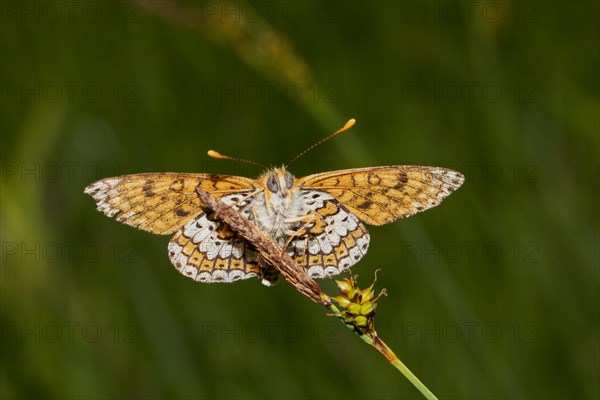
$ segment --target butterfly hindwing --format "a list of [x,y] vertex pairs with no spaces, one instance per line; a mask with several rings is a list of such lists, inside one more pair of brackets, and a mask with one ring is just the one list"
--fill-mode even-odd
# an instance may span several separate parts
[[203,211],[201,203],[196,193],[197,187],[218,197],[237,192],[243,193],[252,191],[255,187],[255,180],[236,176],[205,174],[168,173],[144,173],[108,178],[95,182],[85,188],[85,192],[93,197],[96,202],[98,210],[110,217],[114,217],[118,221],[155,234],[169,234],[175,232],[183,225]]
[[343,170],[316,174],[305,177],[298,180],[298,185],[308,190],[312,189],[326,192],[334,197],[361,220],[369,225],[381,225],[392,222],[399,218],[403,218],[436,206],[447,196],[462,185],[465,177],[459,172],[443,168],[414,166],[386,166],[379,167]]
[[[227,225],[207,214],[203,213],[190,221],[175,234],[169,243],[168,249],[171,262],[180,273],[197,281],[209,283],[216,282],[232,282],[257,276],[261,276],[257,253],[251,244],[233,232]],[[238,210],[247,204],[240,195],[229,195],[222,198],[225,203],[231,205]]]
[[287,249],[288,254],[295,260],[297,264],[306,269],[309,276],[313,278],[324,278],[336,275],[342,272],[358,262],[367,251],[370,238],[368,232],[360,220],[329,194],[314,190],[302,190],[301,194],[303,201],[302,215],[308,215],[312,213],[314,217],[310,219],[301,228],[300,235],[292,239]]

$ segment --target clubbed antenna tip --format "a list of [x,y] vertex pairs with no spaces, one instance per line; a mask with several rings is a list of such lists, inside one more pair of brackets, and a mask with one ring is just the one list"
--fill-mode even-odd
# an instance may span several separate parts
[[287,166],[291,165],[291,164],[311,150],[328,140],[341,133],[349,129],[356,123],[356,119],[351,119],[346,122],[344,126],[328,136],[318,141],[296,156],[290,161],[287,164]]

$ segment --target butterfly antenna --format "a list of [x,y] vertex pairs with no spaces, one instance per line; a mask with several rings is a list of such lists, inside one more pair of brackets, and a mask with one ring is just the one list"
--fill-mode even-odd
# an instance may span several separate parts
[[337,135],[349,129],[356,123],[356,119],[349,119],[343,127],[326,137],[318,141],[293,158],[287,164],[288,166],[307,153],[316,147],[332,138]]
[[230,160],[249,164],[261,167],[262,168],[267,169],[267,167],[263,164],[254,161],[237,158],[232,157],[223,155],[216,151],[212,150],[208,150],[207,155],[213,158],[220,159],[226,159]]

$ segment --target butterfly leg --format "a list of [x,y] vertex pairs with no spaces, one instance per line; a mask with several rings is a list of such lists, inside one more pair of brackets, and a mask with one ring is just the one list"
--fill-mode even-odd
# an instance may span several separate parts
[[303,227],[309,224],[315,220],[316,219],[320,217],[320,215],[319,214],[315,212],[311,212],[311,213],[301,216],[293,218],[287,219],[283,222],[290,224],[290,223],[299,222],[305,222],[304,226]]
[[253,221],[255,225],[257,225],[259,220],[258,217],[256,209],[253,205],[251,208],[252,220]]
[[257,194],[262,191],[262,189],[258,189],[254,191],[245,196],[241,199],[234,203],[235,204],[242,204],[248,199],[255,196]]
[[285,244],[282,249],[282,254],[285,250],[290,244],[294,237],[298,237],[305,236],[308,232],[307,227],[321,217],[320,215],[314,212],[309,213],[309,214],[299,217],[284,220],[287,223],[304,222],[301,227],[296,230],[287,230],[286,233],[289,236]]
[[[238,206],[240,207],[238,211],[238,212],[242,212],[249,204],[245,204],[247,200],[253,197],[261,191],[261,189],[258,189],[254,191],[245,196],[240,199],[238,199],[230,205],[235,207]],[[253,216],[256,217],[256,215],[254,211],[254,208],[252,208]]]

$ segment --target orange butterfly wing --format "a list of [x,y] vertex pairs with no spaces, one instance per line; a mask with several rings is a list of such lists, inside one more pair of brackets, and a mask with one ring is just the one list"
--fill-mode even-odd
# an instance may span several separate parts
[[175,232],[193,218],[204,211],[196,192],[196,187],[219,197],[235,193],[251,192],[258,186],[256,181],[245,177],[209,174],[169,173],[142,173],[103,179],[93,183],[86,187],[84,191],[93,197],[97,205],[97,209],[106,215],[126,224],[156,234],[169,234]]
[[327,192],[364,222],[371,225],[383,225],[428,209],[438,205],[448,195],[461,186],[464,181],[464,176],[459,172],[444,168],[416,166],[385,166],[334,171],[315,174],[299,179],[297,184],[303,188]]

